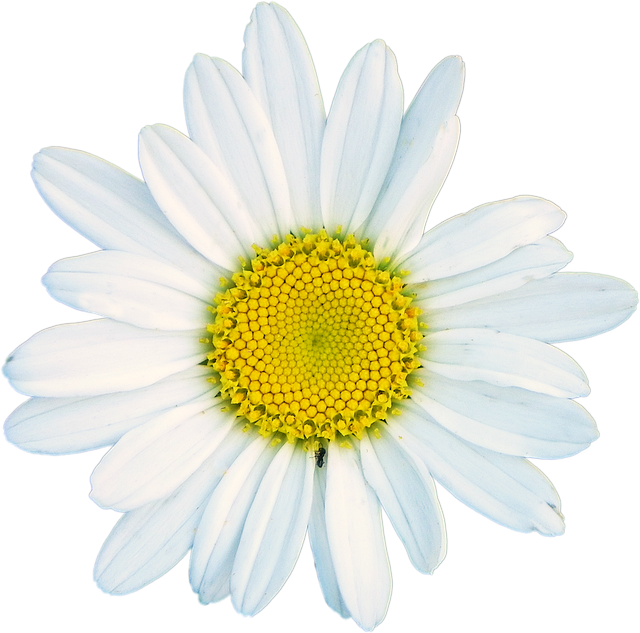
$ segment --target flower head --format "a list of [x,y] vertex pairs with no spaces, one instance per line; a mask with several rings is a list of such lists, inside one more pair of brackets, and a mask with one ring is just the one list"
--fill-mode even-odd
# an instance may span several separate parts
[[40,194],[58,215],[104,250],[55,263],[43,279],[54,299],[106,318],[43,330],[14,351],[3,370],[16,389],[33,397],[6,421],[7,438],[28,451],[64,453],[114,445],[92,474],[92,497],[99,505],[125,513],[100,552],[94,573],[100,588],[112,593],[134,592],[165,573],[191,550],[190,583],[204,604],[229,597],[240,613],[256,614],[277,594],[291,572],[308,531],[325,600],[335,610],[369,631],[384,619],[392,590],[381,520],[383,507],[418,571],[431,574],[445,556],[445,531],[434,479],[469,506],[511,529],[557,535],[565,530],[557,492],[527,458],[561,458],[581,451],[598,437],[593,418],[572,399],[589,394],[586,376],[574,361],[549,343],[584,338],[613,328],[630,316],[638,302],[636,292],[622,280],[591,274],[559,273],[572,256],[551,234],[563,224],[566,214],[547,200],[525,195],[484,205],[423,232],[427,216],[452,164],[460,132],[456,112],[464,84],[461,58],[447,57],[432,71],[406,112],[393,53],[379,40],[358,51],[343,74],[327,118],[305,40],[287,12],[276,4],[259,4],[246,31],[242,75],[224,61],[198,54],[186,73],[185,100],[189,137],[160,124],[142,130],[139,151],[143,182],[88,154],[59,148],[46,148],[35,157],[33,177]]

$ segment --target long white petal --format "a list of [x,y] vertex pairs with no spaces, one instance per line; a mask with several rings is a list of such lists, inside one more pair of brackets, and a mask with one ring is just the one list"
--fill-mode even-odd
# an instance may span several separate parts
[[325,510],[326,488],[326,476],[327,468],[317,469],[314,477],[313,500],[311,510],[309,526],[309,540],[314,559],[317,574],[323,595],[328,606],[345,618],[352,617],[342,597],[339,587],[328,541]]
[[530,282],[513,291],[449,308],[430,310],[427,319],[431,331],[455,328],[466,328],[485,327],[552,343],[586,338],[611,330],[627,320],[636,309],[638,298],[636,290],[624,281],[613,277],[588,273],[558,273],[547,278]]
[[97,395],[144,387],[170,375],[198,364],[206,358],[207,348],[199,341],[204,331],[165,332],[139,328],[107,319],[55,326],[37,333],[11,353],[2,371],[17,391],[30,395],[53,397],[65,397]]
[[497,261],[468,272],[422,283],[412,283],[407,285],[407,292],[417,295],[413,305],[429,311],[458,305],[500,294],[516,289],[533,280],[545,278],[561,269],[569,263],[573,256],[562,243],[552,237],[546,237],[541,240],[517,249]]
[[439,566],[446,554],[446,535],[444,519],[432,477],[422,462],[411,453],[406,443],[400,443],[387,429],[387,424],[377,424],[368,432],[364,432],[360,445],[362,467],[366,480],[376,493],[384,509],[401,540],[414,567],[423,573],[430,574]]
[[407,252],[417,244],[420,238],[431,207],[447,175],[455,154],[459,133],[459,121],[455,115],[461,97],[464,80],[464,65],[460,57],[453,56],[443,59],[429,74],[404,116],[394,156],[379,197],[371,214],[362,230],[362,234],[376,242],[375,257],[382,259]]
[[474,328],[428,332],[422,341],[428,351],[421,354],[421,363],[424,368],[445,377],[461,381],[483,381],[500,387],[517,387],[561,398],[573,398],[586,396],[590,392],[586,375],[576,362],[564,352],[540,341],[487,329]]
[[169,495],[198,469],[237,423],[233,412],[223,413],[224,404],[213,405],[211,398],[205,396],[199,400],[171,409],[158,417],[128,432],[102,459],[91,476],[92,490],[90,496],[101,507],[124,511],[128,511]]
[[[391,267],[396,265],[398,258],[417,244],[423,232],[428,213],[444,182],[453,162],[460,136],[460,121],[457,116],[453,116],[441,125],[428,158],[416,174],[409,187],[397,204],[396,210],[386,216],[376,213],[370,226],[359,232],[364,236],[375,240],[374,255],[380,262],[389,257]],[[375,226],[374,221],[379,225],[384,223],[383,227]]]
[[213,398],[220,388],[206,380],[213,375],[211,369],[205,366],[197,365],[144,388],[92,397],[76,398],[32,398],[21,405],[10,415],[5,423],[5,432],[7,439],[24,450],[39,453],[61,454],[91,450],[113,444],[130,430],[152,419],[167,410],[200,397],[206,393]]
[[273,132],[266,115],[242,76],[225,61],[198,54],[186,73],[184,98],[186,119],[190,137],[201,147],[221,172],[231,180],[244,199],[254,221],[262,227],[268,241],[274,235],[284,236],[294,225],[284,167]]
[[303,227],[318,230],[321,225],[319,190],[321,146],[325,123],[324,106],[313,62],[302,33],[288,12],[277,4],[259,3],[254,10],[244,35],[243,73],[246,80],[270,121],[279,148],[287,178],[295,225],[292,229]]
[[339,442],[332,442],[329,447],[325,504],[327,536],[337,580],[343,600],[355,622],[366,631],[373,630],[385,617],[391,595],[391,574],[385,544],[379,503],[374,492],[364,480],[356,449],[341,447]]
[[423,460],[435,479],[462,502],[494,521],[517,531],[528,532],[534,530],[549,536],[563,534],[564,524],[560,509],[560,500],[553,486],[545,476],[526,459],[497,453],[466,442],[435,423],[432,418],[410,399],[401,403],[402,415],[391,419],[388,430],[402,443],[407,443],[410,450]]
[[258,436],[238,457],[229,468],[209,500],[203,516],[194,542],[189,573],[191,586],[203,603],[215,602],[226,597],[230,591],[229,583],[234,560],[248,513],[264,475],[276,453],[268,439]]
[[53,147],[44,149],[34,157],[32,176],[35,184],[42,197],[56,214],[78,232],[103,249],[122,250],[170,262],[201,283],[207,284],[211,279],[218,279],[223,272],[188,245],[167,220],[152,197],[146,184],[110,163],[87,153],[63,148]]
[[127,513],[118,522],[107,538],[97,558],[94,570],[94,577],[99,587],[105,592],[119,595],[136,591],[154,581],[168,571],[183,558],[191,547],[208,498],[227,470],[253,435],[236,428],[226,437],[216,451],[170,496]]
[[467,272],[492,263],[506,256],[517,248],[539,240],[560,227],[564,222],[566,214],[554,204],[541,198],[526,196],[520,196],[506,200],[486,204],[447,220],[425,233],[415,249],[398,260],[397,266],[410,272],[405,279],[409,283],[420,283]]
[[194,248],[212,261],[231,270],[237,268],[239,257],[248,256],[251,244],[259,239],[258,227],[251,218],[239,194],[227,178],[195,143],[174,129],[163,125],[144,127],[140,134],[139,147],[139,158],[145,180],[162,210],[176,228]]
[[92,254],[60,260],[52,265],[42,281],[52,297],[74,308],[112,318],[119,321],[145,328],[169,330],[191,330],[203,327],[213,317],[206,310],[212,302],[216,283],[213,279],[208,289],[171,265],[139,255],[120,251],[100,251]]
[[480,381],[461,381],[448,379],[420,368],[411,374],[412,400],[425,410],[443,427],[470,442],[491,450],[512,455],[549,459],[565,457],[578,453],[588,447],[599,436],[594,420],[583,407],[571,400],[558,398],[516,387],[499,387]]
[[313,476],[315,463],[311,456],[302,450],[300,443],[287,443],[282,446],[266,471],[247,517],[233,567],[230,586],[232,603],[237,611],[246,615],[255,615],[269,603],[282,587],[291,573],[304,542],[312,499]]
[[338,86],[329,114],[322,145],[320,186],[322,215],[325,228],[331,233],[340,225],[344,234],[352,233],[368,216],[379,193],[392,160],[402,117],[403,101],[402,86],[398,75],[395,57],[380,39],[359,50],[347,66]]

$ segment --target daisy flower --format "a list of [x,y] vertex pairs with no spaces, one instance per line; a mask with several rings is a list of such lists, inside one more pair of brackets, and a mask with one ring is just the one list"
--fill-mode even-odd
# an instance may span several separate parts
[[74,453],[113,445],[93,472],[91,496],[98,505],[124,513],[99,553],[94,576],[102,590],[119,595],[140,589],[170,570],[191,550],[189,581],[203,604],[229,597],[240,614],[255,615],[273,599],[291,573],[308,531],[320,584],[329,607],[370,631],[385,618],[392,585],[381,518],[384,509],[417,571],[430,574],[444,559],[447,538],[434,480],[471,508],[514,530],[555,536],[565,531],[559,497],[550,482],[527,458],[557,459],[583,451],[598,435],[594,420],[574,399],[590,393],[585,373],[568,355],[549,344],[589,337],[616,327],[634,312],[638,295],[625,281],[601,275],[559,272],[573,257],[552,234],[565,222],[565,212],[542,197],[522,196],[482,205],[423,232],[427,217],[453,162],[460,131],[457,113],[465,71],[460,57],[447,57],[432,70],[405,113],[394,54],[379,39],[357,51],[342,76],[327,117],[307,43],[289,14],[276,4],[258,4],[246,31],[242,74],[222,60],[197,54],[184,79],[188,137],[165,125],[146,126],[140,134],[139,157],[144,182],[87,153],[59,148],[43,149],[34,159],[33,180],[52,211],[103,250],[54,263],[42,280],[55,300],[104,318],[51,328],[33,336],[10,355],[3,371],[16,390],[33,397],[11,414],[4,428],[9,440],[25,450],[42,453]]

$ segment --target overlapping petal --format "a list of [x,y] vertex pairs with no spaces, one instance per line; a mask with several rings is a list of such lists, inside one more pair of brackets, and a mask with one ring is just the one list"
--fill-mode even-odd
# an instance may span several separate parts
[[37,333],[11,353],[2,371],[17,391],[33,396],[60,397],[92,396],[145,387],[170,375],[198,364],[206,358],[207,350],[199,341],[205,330],[170,332],[145,329],[107,319],[56,326]]
[[196,250],[218,265],[234,270],[239,262],[239,257],[247,257],[251,243],[259,239],[259,226],[251,217],[237,191],[229,180],[194,142],[174,129],[163,125],[145,127],[140,133],[139,156],[141,167],[146,181],[160,207],[175,227]]
[[317,231],[320,227],[321,218],[319,192],[320,170],[320,157],[325,121],[324,106],[313,62],[302,34],[294,21],[286,10],[274,3],[260,3],[255,7],[245,33],[245,48],[243,52],[243,75],[270,121],[285,169],[295,225],[291,228],[297,231],[301,226]]
[[230,588],[232,603],[238,612],[248,615],[254,615],[263,609],[274,597],[282,587],[292,571],[303,544],[306,533],[312,498],[313,476],[315,464],[311,456],[301,449],[301,442],[291,443],[287,442],[280,449],[265,472],[246,519],[232,570]]
[[391,576],[384,538],[379,502],[370,486],[365,482],[356,449],[352,447],[343,447],[337,442],[331,442],[329,449],[325,505],[327,538],[336,577],[342,599],[354,621],[365,631],[373,630],[385,617],[391,595]]
[[313,497],[309,525],[309,540],[315,563],[316,571],[323,595],[328,606],[345,618],[350,617],[350,613],[342,597],[338,583],[329,545],[327,530],[325,505],[326,499],[326,475],[327,469],[318,470],[314,478]]
[[212,404],[212,400],[206,396],[197,400],[174,408],[146,423],[129,431],[102,459],[91,476],[92,491],[90,496],[99,506],[126,512],[169,495],[190,477],[214,451],[235,425],[235,412],[223,413],[224,404]]
[[460,132],[459,121],[455,114],[461,97],[464,80],[464,65],[460,57],[452,56],[444,59],[432,70],[409,107],[403,119],[394,156],[380,193],[372,212],[359,232],[375,243],[374,254],[378,262],[387,258],[395,259],[416,246],[422,234],[430,209],[445,180],[455,156]]
[[406,277],[406,283],[417,283],[439,279],[472,271],[502,259],[519,247],[533,243],[559,228],[564,222],[566,214],[556,205],[544,199],[528,196],[521,196],[515,198],[483,205],[468,212],[449,219],[426,232],[415,249],[397,260],[397,266],[410,272]]
[[268,244],[274,234],[284,238],[294,225],[286,176],[277,143],[267,116],[244,79],[236,70],[225,61],[197,54],[185,77],[185,113],[190,137],[201,147],[221,173],[225,175],[240,193],[252,217],[263,227]]
[[[431,331],[455,328],[490,328],[551,343],[582,339],[600,334],[616,327],[628,319],[637,307],[638,297],[636,290],[626,282],[617,278],[589,273],[558,273],[549,277],[528,283],[512,291],[445,308],[429,310],[428,324]],[[426,301],[417,303],[418,307],[429,306]]]
[[194,541],[190,567],[190,580],[193,590],[199,594],[200,601],[204,604],[221,600],[229,595],[231,574],[236,554],[248,512],[264,475],[275,456],[276,452],[269,444],[269,439],[258,436],[246,448],[231,465],[207,504]]
[[100,251],[86,255],[60,260],[51,266],[43,279],[43,283],[53,298],[72,307],[144,328],[168,330],[193,330],[201,327],[208,319],[207,310],[213,300],[213,279],[208,289],[174,266],[139,255],[120,251]]
[[393,526],[402,541],[413,566],[423,573],[432,573],[444,558],[446,551],[446,535],[444,519],[432,477],[422,462],[411,453],[406,443],[400,443],[387,429],[385,424],[376,424],[370,432],[364,432],[360,445],[360,452],[363,472],[366,480],[374,490]]
[[208,498],[229,467],[253,437],[253,433],[243,433],[236,429],[227,435],[212,455],[177,490],[167,497],[126,513],[118,522],[106,540],[97,558],[94,570],[94,577],[99,587],[107,593],[124,594],[136,591],[157,579],[168,571],[184,557],[191,547]]
[[422,353],[421,365],[428,371],[459,381],[483,381],[500,387],[517,387],[561,398],[573,398],[586,396],[590,392],[586,375],[576,362],[559,349],[535,340],[487,329],[471,328],[427,332],[423,340],[426,352]]
[[40,194],[54,212],[74,229],[101,248],[126,251],[170,262],[201,283],[206,283],[211,279],[218,279],[223,272],[188,245],[167,220],[151,195],[145,183],[110,163],[85,152],[50,146],[34,156],[32,177]]
[[345,235],[353,233],[370,213],[390,166],[397,140],[402,117],[403,99],[402,86],[398,75],[395,57],[380,39],[359,50],[347,66],[339,83],[328,118],[322,146],[320,191],[323,225],[331,235],[339,226]]
[[430,414],[439,424],[460,437],[477,445],[505,454],[550,459],[570,456],[587,448],[599,436],[593,419],[583,407],[568,399],[558,398],[516,387],[499,387],[479,380],[471,381],[450,380],[424,369],[412,373],[412,400]]
[[165,411],[207,394],[211,397],[215,396],[219,388],[206,380],[212,375],[209,367],[198,365],[163,379],[147,387],[92,397],[60,398],[31,398],[16,409],[5,422],[5,434],[8,440],[25,450],[32,452],[58,454],[91,450],[113,444],[130,430],[156,417]]
[[497,453],[466,442],[437,424],[420,406],[407,399],[402,404],[402,416],[390,420],[389,431],[401,442],[409,444],[411,450],[423,461],[435,479],[462,502],[496,522],[517,531],[526,532],[534,530],[546,535],[558,535],[564,533],[564,524],[560,509],[560,500],[550,481],[526,459]]
[[572,260],[572,254],[559,241],[551,237],[546,237],[541,240],[516,249],[506,256],[496,261],[470,271],[439,279],[418,283],[408,283],[407,292],[417,295],[413,305],[430,312],[439,308],[446,308],[497,295],[516,289],[534,280],[544,278],[560,270]]

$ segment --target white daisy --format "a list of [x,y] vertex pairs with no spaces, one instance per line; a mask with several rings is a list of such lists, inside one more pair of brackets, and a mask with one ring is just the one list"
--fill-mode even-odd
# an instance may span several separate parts
[[572,256],[551,234],[564,223],[565,213],[547,200],[525,196],[484,205],[422,233],[427,216],[451,165],[460,133],[456,110],[462,92],[463,66],[459,57],[446,58],[432,71],[404,116],[402,90],[392,52],[379,40],[358,51],[342,77],[326,122],[313,64],[297,26],[279,5],[257,6],[245,36],[242,76],[225,62],[198,55],[186,74],[185,101],[190,138],[166,126],[145,127],[139,139],[144,183],[91,155],[59,148],[44,149],[34,160],[34,182],[56,214],[104,250],[54,263],[43,280],[53,298],[106,319],[55,327],[34,336],[12,353],[3,371],[17,390],[34,397],[12,413],[5,427],[10,442],[33,452],[67,453],[114,445],[92,474],[92,497],[101,506],[125,512],[98,556],[95,579],[104,591],[127,594],[162,576],[191,549],[190,582],[205,604],[230,596],[237,611],[255,615],[276,595],[293,568],[308,529],[324,596],[331,607],[369,631],[384,619],[392,588],[381,522],[382,505],[419,572],[431,573],[445,557],[445,532],[433,478],[469,506],[511,529],[554,535],[564,530],[557,492],[526,457],[559,458],[584,450],[598,435],[592,417],[571,399],[588,394],[586,376],[572,359],[547,343],[586,338],[617,326],[634,312],[638,295],[625,281],[599,275],[558,273]]

